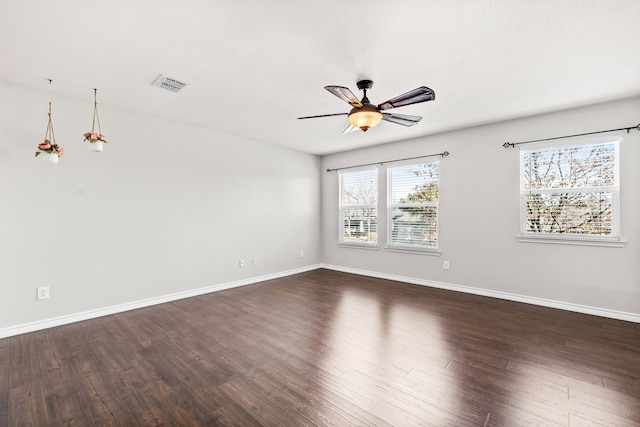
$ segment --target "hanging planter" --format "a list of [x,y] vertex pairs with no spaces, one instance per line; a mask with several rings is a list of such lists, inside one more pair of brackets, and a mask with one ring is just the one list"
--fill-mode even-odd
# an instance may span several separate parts
[[[83,134],[84,140],[91,143],[94,151],[99,152],[103,151],[104,145],[107,142],[102,133],[98,114],[97,103],[97,89],[94,89],[94,111],[91,131]],[[96,130],[96,123],[97,125],[97,133]]]
[[49,102],[48,121],[47,127],[44,139],[44,141],[37,146],[38,150],[35,153],[35,157],[37,157],[43,152],[50,153],[49,160],[52,163],[58,163],[59,157],[63,155],[64,151],[62,147],[58,146],[55,141],[55,139],[51,115],[51,102]]

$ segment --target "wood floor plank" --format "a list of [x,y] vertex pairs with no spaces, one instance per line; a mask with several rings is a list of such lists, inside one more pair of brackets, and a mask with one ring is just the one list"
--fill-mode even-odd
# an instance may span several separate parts
[[0,426],[5,425],[2,421],[6,421],[8,414],[9,383],[10,356],[9,339],[7,338],[0,341],[6,341],[0,345]]
[[36,333],[30,333],[11,337],[9,368],[9,381],[10,389],[17,388],[39,380],[41,375],[39,363],[38,352],[36,340]]
[[117,396],[116,389],[119,379],[118,373],[114,372],[108,365],[103,365],[90,348],[75,350],[65,356],[65,364],[68,374],[64,376],[64,381],[73,392],[75,397],[72,401],[79,406],[78,412],[73,414],[75,419],[79,420],[81,424],[98,424],[112,421],[122,414],[130,415],[130,409]]
[[640,426],[640,328],[636,324],[513,302],[320,269],[309,272],[0,340],[0,425],[132,426],[136,425],[341,426],[431,425],[440,426]]
[[[386,379],[373,374],[356,370],[350,370],[341,379],[366,392],[366,394],[378,397],[380,401],[373,412],[380,416],[390,411],[398,413],[400,423],[414,425],[417,419],[433,420],[434,425],[480,425],[486,417],[486,411],[477,409],[467,404],[461,399],[454,403],[454,407],[441,404],[444,402],[431,399],[428,393],[411,390],[400,382]],[[451,389],[446,389],[449,396],[456,394]],[[383,419],[389,421],[394,420],[387,414]],[[443,386],[448,387],[449,383]],[[384,408],[382,413],[380,408]]]
[[263,426],[256,419],[234,402],[231,402],[217,409],[213,414],[213,420],[216,425],[231,427],[242,427]]
[[251,413],[253,417],[257,419],[260,424],[269,426],[284,425],[313,426],[314,423],[294,407],[282,397],[263,388],[259,390],[256,385],[242,376],[238,376],[222,385],[220,389],[225,392],[230,399],[247,412]]
[[25,426],[30,426],[49,425],[50,421],[48,416],[43,386],[40,381],[29,381],[22,385],[10,389],[8,403],[8,418],[10,421],[8,425]]
[[339,389],[332,387],[340,380],[336,378],[329,378],[330,375],[309,363],[305,364],[300,363],[295,366],[275,360],[266,364],[251,376],[251,380],[269,388],[274,392],[284,395],[287,399],[304,404],[303,409],[310,419],[320,425],[326,425],[339,424],[334,420],[338,420],[345,425],[383,425],[384,423],[382,419],[373,415],[370,410],[379,402],[379,398],[361,395],[356,397],[354,393],[343,394]]
[[65,341],[60,337],[64,329],[53,328],[36,333],[42,377],[43,390],[46,390],[45,398],[48,415],[51,423],[72,426],[82,426],[89,418],[81,406],[81,396],[76,388],[68,383],[66,379],[73,374],[68,359],[71,355],[59,346]]

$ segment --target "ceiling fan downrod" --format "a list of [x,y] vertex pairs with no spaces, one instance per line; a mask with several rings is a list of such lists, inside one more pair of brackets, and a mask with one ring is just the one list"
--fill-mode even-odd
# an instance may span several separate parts
[[361,102],[364,104],[365,103],[370,103],[370,102],[367,97],[367,90],[372,88],[373,84],[373,81],[369,80],[361,80],[357,82],[357,85],[358,89],[363,91],[364,96]]

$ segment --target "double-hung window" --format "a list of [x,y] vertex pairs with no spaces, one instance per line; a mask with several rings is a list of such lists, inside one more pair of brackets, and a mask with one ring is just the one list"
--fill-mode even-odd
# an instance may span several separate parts
[[618,138],[611,138],[580,144],[558,145],[521,150],[521,192],[521,240],[535,239],[574,242],[615,242],[620,240],[619,223],[619,205]]
[[339,173],[340,193],[339,215],[340,231],[339,242],[345,244],[365,245],[375,247],[378,243],[378,191],[377,178],[378,170],[375,168],[363,170]]
[[438,210],[439,194],[438,161],[424,163],[390,167],[388,173],[388,248],[395,249],[437,251],[438,247]]

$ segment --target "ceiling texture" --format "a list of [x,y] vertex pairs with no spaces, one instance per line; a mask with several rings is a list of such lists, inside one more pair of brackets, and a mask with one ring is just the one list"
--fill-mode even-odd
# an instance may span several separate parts
[[[93,87],[98,89],[98,103],[319,155],[333,153],[483,124],[640,95],[640,0],[321,0],[218,0],[1,0],[0,5],[0,79],[93,102]],[[436,91],[435,101],[397,108],[388,112],[423,116],[423,120],[412,128],[384,122],[369,131],[341,135],[348,124],[346,115],[297,121],[299,116],[349,112],[350,106],[322,88],[327,85],[347,86],[360,98],[356,83],[361,78],[375,81],[368,95],[374,105],[423,85]],[[189,84],[179,93],[162,90],[151,84],[161,74]],[[101,114],[105,126],[109,116]]]

